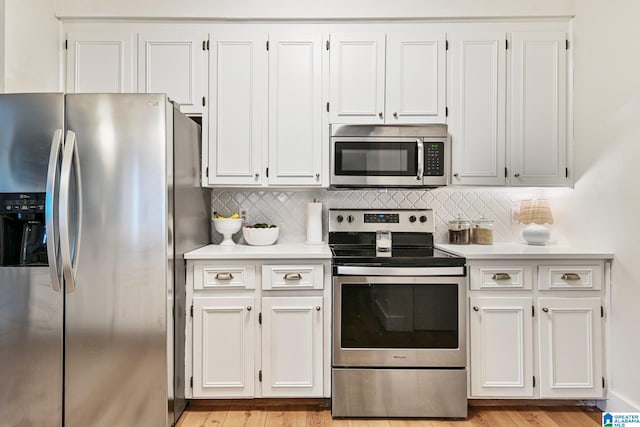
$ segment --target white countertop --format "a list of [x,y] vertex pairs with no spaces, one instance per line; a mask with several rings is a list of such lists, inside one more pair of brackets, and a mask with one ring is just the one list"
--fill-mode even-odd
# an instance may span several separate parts
[[477,259],[552,259],[556,258],[569,259],[613,259],[613,253],[605,251],[558,245],[536,246],[519,243],[495,243],[492,245],[476,245],[472,244],[466,245],[440,244],[436,244],[437,248],[465,257],[470,260]]
[[244,244],[239,244],[232,246],[224,246],[211,244],[195,250],[185,253],[185,259],[196,260],[225,259],[331,259],[331,252],[327,244],[284,243],[277,243],[277,244],[265,246],[252,246]]

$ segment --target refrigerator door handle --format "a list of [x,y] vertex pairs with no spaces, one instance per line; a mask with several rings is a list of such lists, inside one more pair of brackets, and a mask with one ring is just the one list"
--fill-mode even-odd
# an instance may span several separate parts
[[54,131],[51,147],[48,166],[46,186],[45,222],[47,233],[47,253],[53,290],[59,292],[62,290],[62,281],[60,259],[60,239],[58,226],[58,207],[56,203],[58,199],[58,189],[59,167],[60,155],[63,147],[62,140],[62,129],[58,129]]
[[[61,171],[60,200],[60,240],[62,264],[67,293],[75,292],[79,249],[81,239],[82,221],[82,193],[80,168],[75,133],[71,131],[67,131],[65,141],[63,158]],[[70,226],[70,197],[72,166],[75,171],[77,195],[76,194],[77,206],[77,221],[75,241],[72,253]]]

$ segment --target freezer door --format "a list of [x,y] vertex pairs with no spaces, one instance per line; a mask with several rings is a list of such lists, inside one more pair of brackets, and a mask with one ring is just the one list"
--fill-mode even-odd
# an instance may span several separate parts
[[61,93],[34,94],[0,94],[0,193],[28,193],[45,192],[47,168],[51,143],[54,131],[63,127],[64,98]]
[[[168,406],[167,303],[173,271],[169,266],[172,258],[169,204],[172,185],[171,162],[171,110],[165,95],[127,94],[75,94],[66,96],[66,129],[74,133],[79,163],[70,167],[72,177],[60,181],[69,183],[70,214],[82,202],[78,218],[60,218],[69,222],[68,232],[72,254],[74,287],[66,283],[65,324],[65,427],[163,426],[168,424]],[[81,231],[77,228],[81,218]]]
[[0,425],[10,427],[29,426],[62,427],[62,362],[63,294],[52,289],[50,281],[50,275],[47,267],[0,267]]

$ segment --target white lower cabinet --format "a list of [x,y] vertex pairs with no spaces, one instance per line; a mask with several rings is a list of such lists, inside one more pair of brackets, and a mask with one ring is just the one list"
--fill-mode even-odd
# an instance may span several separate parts
[[[469,324],[469,365],[470,373],[469,396],[475,398],[599,399],[605,397],[604,359],[603,355],[604,291],[604,261],[492,261],[470,261]],[[497,279],[497,285],[483,286],[488,273]],[[555,284],[553,288],[549,287],[550,276]],[[532,272],[514,276],[514,272]],[[519,285],[514,288],[512,281]]]
[[[328,281],[330,272],[328,263],[304,263],[288,260],[284,263],[228,261],[224,262],[187,261],[187,301],[190,311],[187,315],[186,364],[186,398],[313,397],[328,397],[330,350],[330,316],[324,316],[325,308],[330,306],[330,287],[325,285]],[[276,286],[284,281],[287,286]]]

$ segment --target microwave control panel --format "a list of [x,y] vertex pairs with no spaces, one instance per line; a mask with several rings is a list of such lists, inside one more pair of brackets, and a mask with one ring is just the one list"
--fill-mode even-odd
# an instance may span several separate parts
[[424,176],[443,176],[444,174],[445,155],[444,150],[444,142],[424,142]]

